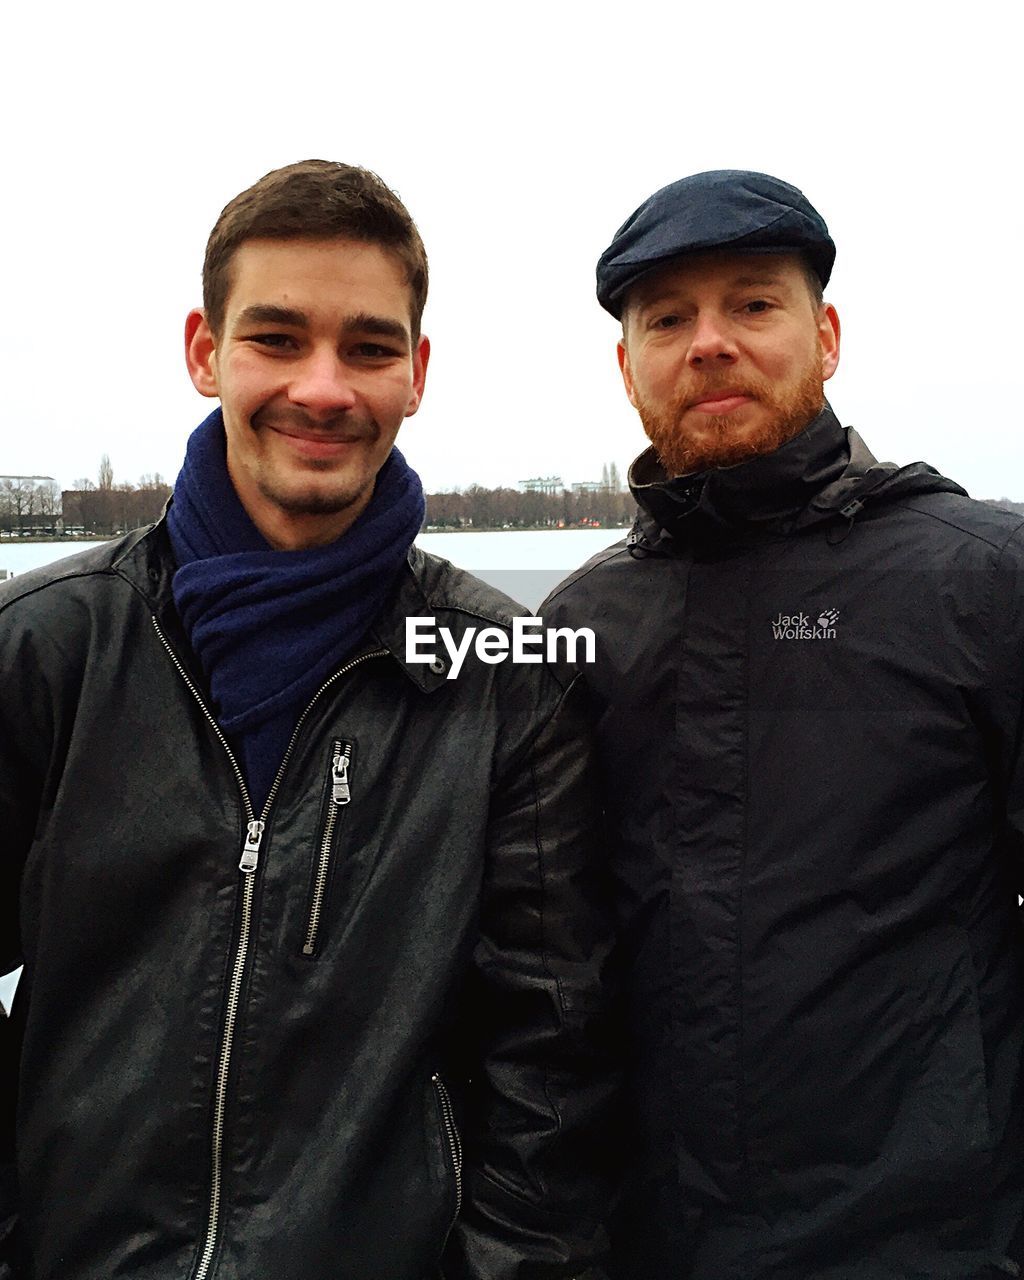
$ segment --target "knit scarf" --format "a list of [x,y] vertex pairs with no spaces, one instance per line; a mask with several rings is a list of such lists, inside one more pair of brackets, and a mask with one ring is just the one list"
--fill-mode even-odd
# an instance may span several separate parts
[[238,498],[227,471],[223,419],[219,408],[192,433],[166,522],[178,567],[172,582],[173,597],[193,649],[207,680],[219,722],[231,744],[240,747],[254,810],[262,809],[298,718],[318,688],[358,646],[384,603],[423,520],[424,501],[421,483],[398,450],[394,448],[378,474],[370,503],[343,536],[326,546],[296,551],[273,550],[256,528]]

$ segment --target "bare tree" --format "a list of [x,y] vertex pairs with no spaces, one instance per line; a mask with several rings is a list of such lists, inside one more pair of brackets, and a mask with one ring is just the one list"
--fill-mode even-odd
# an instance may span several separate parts
[[25,516],[30,514],[31,494],[35,487],[32,481],[25,477],[12,477],[9,490],[14,527],[21,528]]
[[13,479],[5,476],[0,482],[0,528],[8,531],[13,527],[14,519],[14,506]]
[[47,480],[37,485],[37,507],[39,515],[51,519],[58,516],[61,511],[61,492],[55,481]]

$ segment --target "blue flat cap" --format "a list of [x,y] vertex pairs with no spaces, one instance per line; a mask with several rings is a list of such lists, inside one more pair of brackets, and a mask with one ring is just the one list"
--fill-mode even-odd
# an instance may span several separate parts
[[597,295],[601,306],[620,319],[627,292],[642,276],[684,254],[717,249],[757,252],[798,252],[804,255],[825,287],[830,276],[836,251],[825,222],[799,189],[770,175],[750,171],[720,170],[691,175],[661,189],[646,200],[620,227],[597,265]]

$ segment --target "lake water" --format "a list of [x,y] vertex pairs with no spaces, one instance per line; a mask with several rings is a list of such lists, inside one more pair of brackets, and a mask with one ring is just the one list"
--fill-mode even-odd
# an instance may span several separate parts
[[[424,549],[474,573],[531,609],[536,609],[551,589],[571,571],[602,549],[626,536],[626,529],[426,533],[417,537],[417,544]],[[17,575],[100,544],[81,542],[24,543],[0,541],[0,569]],[[8,1007],[16,984],[17,974],[0,979],[0,1001]]]
[[[627,529],[603,529],[434,533],[422,533],[416,540],[420,547],[474,573],[529,608],[536,608],[551,589],[570,572],[606,546],[623,538]],[[0,568],[16,575],[100,544],[83,542],[21,543],[14,541],[0,541]]]

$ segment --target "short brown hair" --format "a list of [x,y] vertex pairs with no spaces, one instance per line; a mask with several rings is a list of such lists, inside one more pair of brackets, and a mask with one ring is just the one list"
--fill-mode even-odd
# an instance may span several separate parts
[[412,339],[417,340],[428,287],[427,257],[418,231],[405,206],[376,174],[366,169],[337,162],[311,159],[271,171],[224,206],[207,242],[203,271],[203,298],[207,322],[216,336],[222,328],[231,282],[230,269],[233,255],[243,242],[258,238],[286,239],[339,237],[376,245],[393,254],[403,267],[412,294]]

